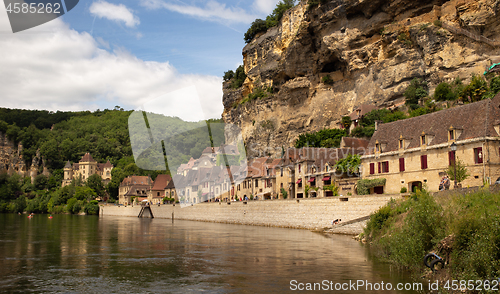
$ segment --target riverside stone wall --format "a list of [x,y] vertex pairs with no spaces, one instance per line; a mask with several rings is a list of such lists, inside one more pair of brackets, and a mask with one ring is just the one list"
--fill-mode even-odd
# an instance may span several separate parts
[[[182,208],[179,204],[173,205],[150,206],[155,218],[172,218],[182,220],[229,223],[251,225],[309,229],[322,229],[331,225],[332,220],[340,218],[343,222],[367,216],[374,212],[380,207],[384,205],[392,198],[397,199],[401,197],[397,195],[382,195],[339,197],[323,199],[305,199],[255,201],[241,202],[204,203]],[[104,217],[115,216],[122,216],[137,217],[140,211],[140,207],[101,206],[100,214]]]

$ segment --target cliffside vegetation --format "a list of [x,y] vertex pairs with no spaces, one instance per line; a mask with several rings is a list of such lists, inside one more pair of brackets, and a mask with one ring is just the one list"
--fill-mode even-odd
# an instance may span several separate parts
[[289,9],[295,6],[295,0],[281,0],[276,6],[272,13],[265,18],[267,20],[257,19],[252,23],[250,27],[244,35],[245,43],[250,43],[254,38],[257,34],[266,32],[270,28],[278,25],[279,22],[283,16],[284,12]]
[[454,279],[461,280],[490,280],[497,279],[500,272],[500,213],[499,209],[500,201],[500,193],[491,191],[486,187],[478,192],[467,194],[444,194],[434,197],[425,191],[418,191],[407,200],[401,201],[392,201],[372,215],[368,223],[363,236],[377,252],[381,256],[404,268],[410,269],[420,276],[425,269],[423,263],[424,256],[430,252],[435,252],[448,263],[443,270],[438,271],[436,278],[431,276],[430,270],[426,270],[428,279],[438,278],[442,281]]

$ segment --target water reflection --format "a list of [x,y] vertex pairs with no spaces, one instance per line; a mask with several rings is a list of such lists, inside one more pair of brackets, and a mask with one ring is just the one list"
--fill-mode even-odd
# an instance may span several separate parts
[[375,282],[395,283],[403,281],[400,273],[391,271],[388,266],[371,260],[365,247],[345,236],[326,237],[309,231],[182,221],[151,219],[96,217],[57,215],[51,220],[39,214],[29,221],[25,216],[9,215],[0,215],[0,274],[3,278],[0,282],[0,291],[13,292],[117,292],[180,293],[206,291],[217,293],[235,293],[290,292],[290,280],[306,283],[320,282],[327,280],[337,283],[360,279]]

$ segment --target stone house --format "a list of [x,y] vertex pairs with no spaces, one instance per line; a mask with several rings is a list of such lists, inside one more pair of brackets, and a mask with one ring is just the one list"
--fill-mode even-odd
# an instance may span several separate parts
[[133,203],[132,198],[139,198],[139,201],[151,199],[151,191],[153,184],[152,179],[148,176],[129,176],[120,183],[119,190],[119,204],[129,205]]
[[166,188],[171,181],[172,179],[170,175],[166,174],[158,174],[154,182],[151,191],[151,198],[147,200],[151,201],[150,202],[155,204],[163,202],[163,198],[166,196],[165,192]]
[[[385,124],[379,124],[369,144],[369,154],[362,157],[362,179],[386,179],[386,185],[372,188],[370,193],[399,193],[404,188],[409,191],[424,186],[430,191],[437,191],[442,177],[455,158],[464,163],[471,176],[462,182],[462,186],[480,186],[484,183],[494,181],[500,174],[500,94],[493,99],[487,99],[474,103],[452,108],[429,114]],[[454,143],[458,147],[454,153],[450,147]]]

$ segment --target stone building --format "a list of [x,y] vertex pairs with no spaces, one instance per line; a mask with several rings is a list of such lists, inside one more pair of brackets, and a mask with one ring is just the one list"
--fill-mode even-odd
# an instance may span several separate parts
[[62,187],[66,186],[71,184],[72,180],[78,178],[85,182],[88,178],[94,174],[98,174],[102,178],[103,184],[108,184],[111,180],[111,172],[114,166],[109,162],[109,160],[105,163],[97,163],[90,154],[89,152],[82,156],[82,157],[78,163],[71,164],[68,160],[64,168],[64,178],[62,183]]
[[[370,193],[399,193],[403,187],[410,191],[418,187],[424,186],[430,191],[437,191],[442,177],[455,158],[464,163],[470,175],[461,185],[466,186],[480,186],[484,183],[494,181],[500,174],[500,94],[493,99],[487,99],[474,103],[464,105],[421,116],[384,124],[379,124],[369,144],[369,154],[362,157],[362,179],[386,179],[386,185],[372,188]],[[452,151],[450,147],[454,142],[457,147],[456,153]]]
[[129,205],[133,204],[133,200],[137,197],[140,203],[143,200],[147,200],[151,198],[151,191],[153,184],[152,179],[148,176],[129,176],[120,183],[119,190],[119,204]]

